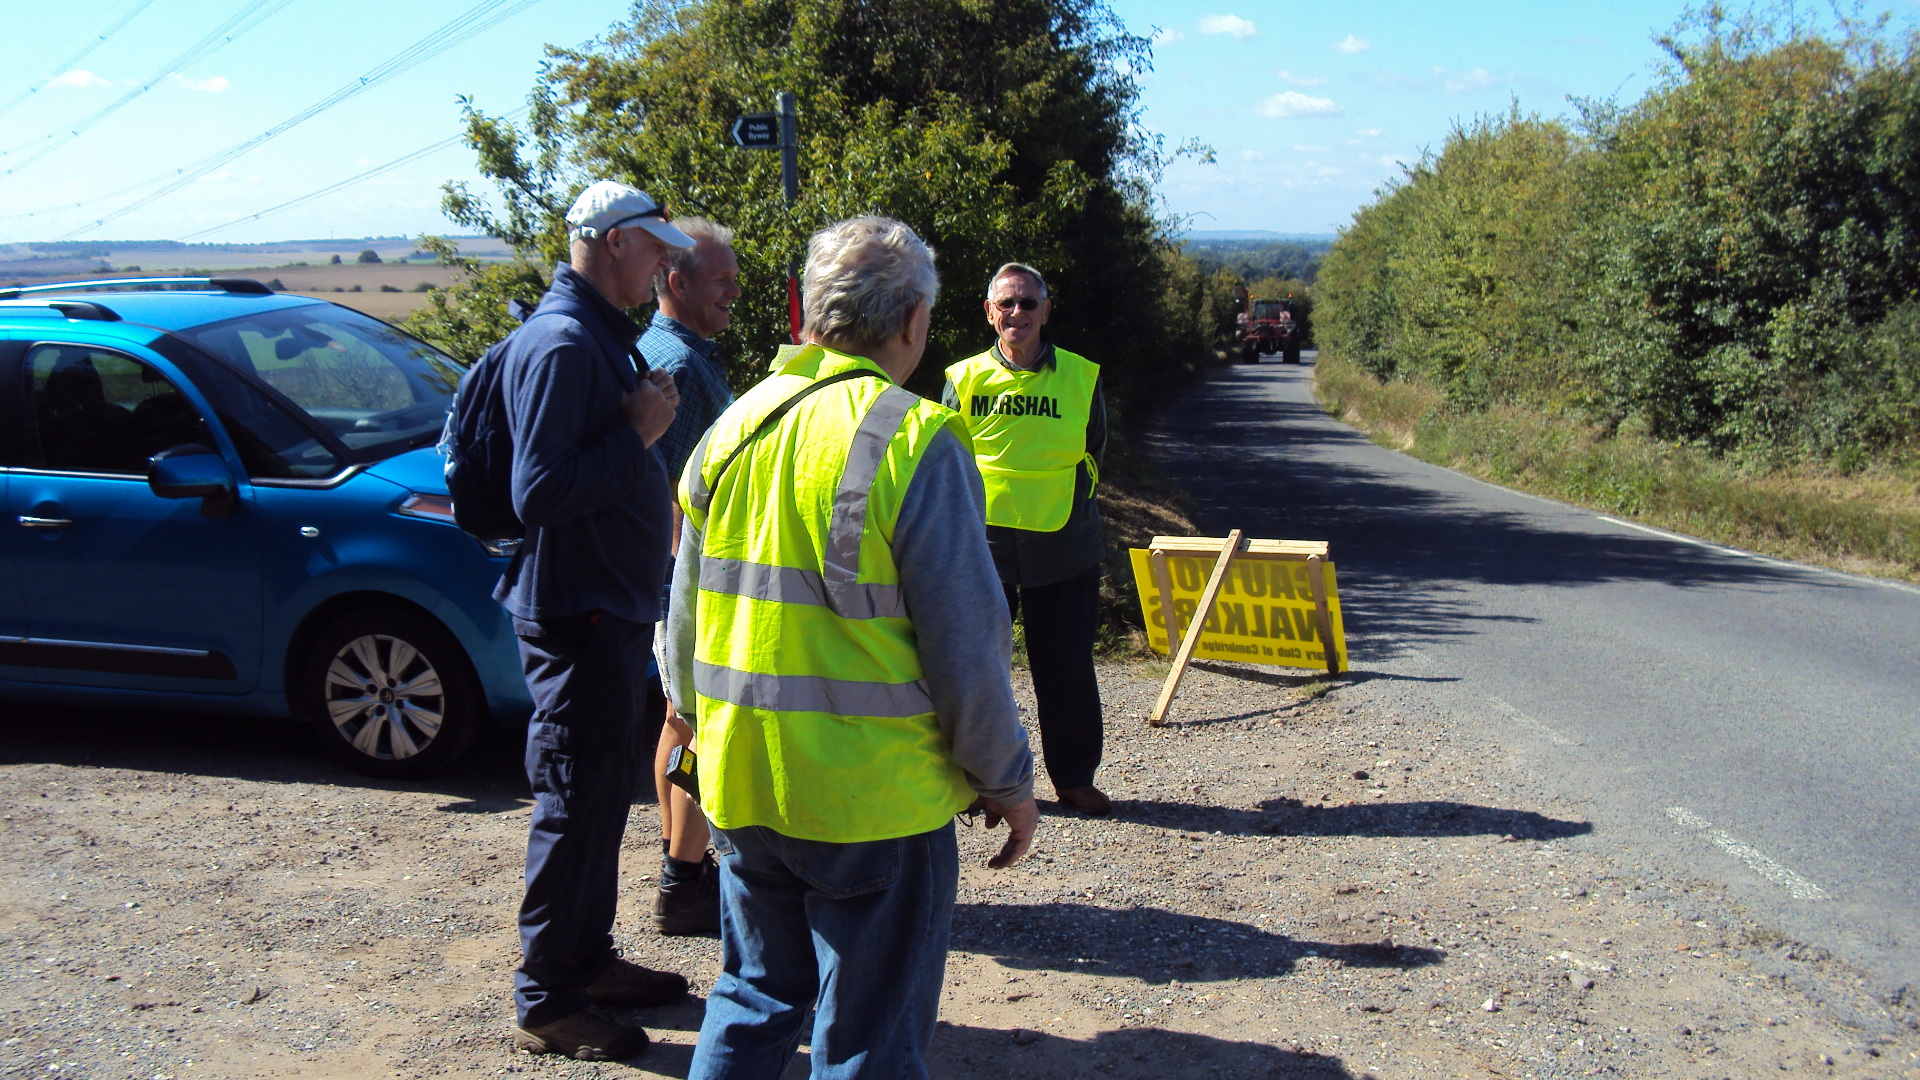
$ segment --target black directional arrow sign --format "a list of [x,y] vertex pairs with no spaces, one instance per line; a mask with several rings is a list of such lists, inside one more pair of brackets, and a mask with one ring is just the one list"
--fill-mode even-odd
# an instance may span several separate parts
[[737,118],[732,128],[732,136],[737,146],[746,149],[780,149],[780,116],[775,113],[742,114]]

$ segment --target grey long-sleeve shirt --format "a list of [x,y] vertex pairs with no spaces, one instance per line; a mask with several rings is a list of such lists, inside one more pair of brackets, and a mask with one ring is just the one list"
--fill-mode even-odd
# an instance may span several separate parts
[[[929,445],[904,495],[892,545],[903,597],[917,636],[920,658],[939,727],[949,740],[951,755],[976,793],[1003,803],[1017,803],[1032,796],[1033,759],[1010,684],[1011,623],[984,534],[984,488],[971,453],[951,431],[941,431]],[[664,643],[666,690],[679,715],[697,728],[692,673],[703,532],[684,519]]]

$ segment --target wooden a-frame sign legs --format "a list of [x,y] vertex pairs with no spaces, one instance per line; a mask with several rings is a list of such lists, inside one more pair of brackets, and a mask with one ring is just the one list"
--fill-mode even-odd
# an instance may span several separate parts
[[[1340,672],[1340,659],[1327,597],[1323,566],[1327,552],[1326,542],[1304,541],[1248,541],[1237,528],[1225,538],[1156,536],[1149,547],[1153,580],[1168,624],[1169,642],[1179,639],[1179,647],[1173,652],[1171,669],[1148,721],[1151,726],[1162,726],[1203,632],[1207,614],[1212,609],[1233,560],[1284,561],[1305,561],[1308,584],[1315,607],[1315,618],[1330,675]],[[1194,621],[1182,633],[1179,614],[1174,605],[1169,556],[1218,556],[1198,602]]]

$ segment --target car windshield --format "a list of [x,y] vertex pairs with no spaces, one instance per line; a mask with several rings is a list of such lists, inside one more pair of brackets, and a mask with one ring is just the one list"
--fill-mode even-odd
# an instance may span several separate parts
[[275,309],[177,333],[272,387],[336,437],[360,461],[374,461],[432,442],[438,436],[463,369],[455,360],[377,320],[334,304],[318,304]]

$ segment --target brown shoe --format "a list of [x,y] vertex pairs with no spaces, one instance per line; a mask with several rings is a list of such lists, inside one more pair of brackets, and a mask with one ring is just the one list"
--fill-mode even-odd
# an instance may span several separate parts
[[623,1060],[637,1056],[647,1048],[650,1039],[644,1030],[626,1024],[594,1009],[590,1008],[548,1024],[530,1028],[515,1027],[515,1045],[518,1050],[538,1054],[559,1054],[578,1060]]
[[635,1007],[648,1007],[669,1004],[684,997],[688,989],[688,979],[678,974],[645,968],[616,955],[610,965],[586,990],[593,1005]]
[[1090,785],[1056,790],[1060,802],[1090,816],[1105,816],[1111,813],[1112,805],[1110,799],[1096,787]]

